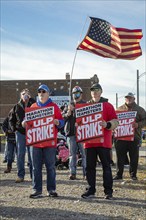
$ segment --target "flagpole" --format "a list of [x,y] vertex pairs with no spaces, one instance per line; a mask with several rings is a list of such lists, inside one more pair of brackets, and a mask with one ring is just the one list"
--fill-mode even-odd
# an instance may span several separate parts
[[[71,101],[71,92],[72,80],[74,68],[76,58],[77,54],[77,49],[76,49],[73,61],[71,72],[70,77],[70,82],[69,93],[70,103]],[[83,27],[77,44],[78,45],[82,36],[85,26],[85,25],[87,21],[88,16],[87,16]]]
[[72,79],[74,67],[77,54],[77,49],[76,49],[73,62],[71,71],[70,80],[69,94],[70,101],[71,103],[71,91]]

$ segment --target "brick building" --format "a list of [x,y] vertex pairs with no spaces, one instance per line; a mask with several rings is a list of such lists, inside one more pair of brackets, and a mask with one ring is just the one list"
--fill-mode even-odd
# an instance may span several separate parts
[[[17,103],[20,97],[20,93],[22,89],[27,88],[31,91],[31,96],[35,98],[37,94],[37,89],[39,85],[44,84],[48,85],[51,91],[51,95],[54,96],[67,96],[69,95],[70,81],[70,76],[67,72],[66,74],[66,78],[65,79],[45,80],[4,80],[0,81],[0,122],[2,122],[4,118],[8,115],[8,113],[15,103]],[[96,74],[94,76],[88,79],[72,79],[71,86],[72,88],[77,85],[79,85],[83,90],[83,99],[88,100],[90,99],[90,91],[89,89],[93,83],[98,82],[98,78]]]

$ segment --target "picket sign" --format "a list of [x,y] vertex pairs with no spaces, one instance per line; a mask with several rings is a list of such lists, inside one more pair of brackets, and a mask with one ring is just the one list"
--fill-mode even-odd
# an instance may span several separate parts
[[118,126],[114,131],[114,138],[118,139],[119,140],[123,140],[132,141],[134,140],[134,136],[135,130],[133,127],[133,123],[135,122],[137,112],[135,111],[116,111],[117,116],[119,121],[119,125]]
[[37,108],[39,107],[31,108],[26,108],[25,111],[25,119],[27,123],[26,128],[26,145],[33,145],[47,141],[49,146],[54,146],[56,143],[55,138],[55,134],[54,115],[54,107],[52,106],[48,106],[50,107]]
[[101,143],[104,141],[103,137],[104,131],[103,127],[100,124],[101,121],[102,123],[102,117],[103,105],[102,103],[90,104],[85,103],[83,104],[77,104],[75,105],[76,123],[76,138],[77,142],[95,143]]

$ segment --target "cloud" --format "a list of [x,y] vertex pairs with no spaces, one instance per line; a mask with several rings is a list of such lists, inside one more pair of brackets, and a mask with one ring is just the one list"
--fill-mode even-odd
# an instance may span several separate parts
[[[47,49],[38,47],[30,47],[19,43],[8,41],[10,42],[6,42],[2,45],[1,56],[1,80],[26,79],[44,79],[48,80],[53,79],[65,79],[65,75],[68,71],[71,74],[75,52],[70,52],[66,50]],[[73,71],[73,78],[78,79],[91,78],[95,74],[97,74],[103,87],[104,93],[105,96],[110,97],[111,101],[115,104],[116,92],[120,96],[124,96],[126,92],[133,91],[136,95],[136,72],[138,68],[140,74],[144,72],[145,62],[145,53],[140,57],[133,61],[125,61],[121,60],[105,59],[101,57],[82,51],[78,51],[77,54]],[[140,102],[143,102],[143,106],[146,105],[144,100],[146,93],[144,83],[145,75],[141,81],[140,79]]]
[[27,79],[29,78],[34,79],[38,79],[40,78],[45,79],[49,79],[58,78],[59,74],[60,75],[62,79],[62,74],[65,74],[65,70],[69,69],[70,65],[69,67],[70,60],[68,60],[70,56],[67,51],[59,51],[47,49],[36,48],[25,46],[21,44],[13,43],[6,43],[8,44],[4,45],[3,44],[1,57],[2,57],[1,77],[3,80],[6,76],[14,79]]

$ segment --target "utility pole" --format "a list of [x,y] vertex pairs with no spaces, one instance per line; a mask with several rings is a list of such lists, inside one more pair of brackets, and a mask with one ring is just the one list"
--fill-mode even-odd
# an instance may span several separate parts
[[118,107],[118,93],[116,93],[116,110]]
[[139,70],[137,70],[137,105],[139,105]]
[[146,74],[146,72],[143,73],[139,75],[139,70],[137,70],[137,105],[139,105],[139,80],[142,76]]

